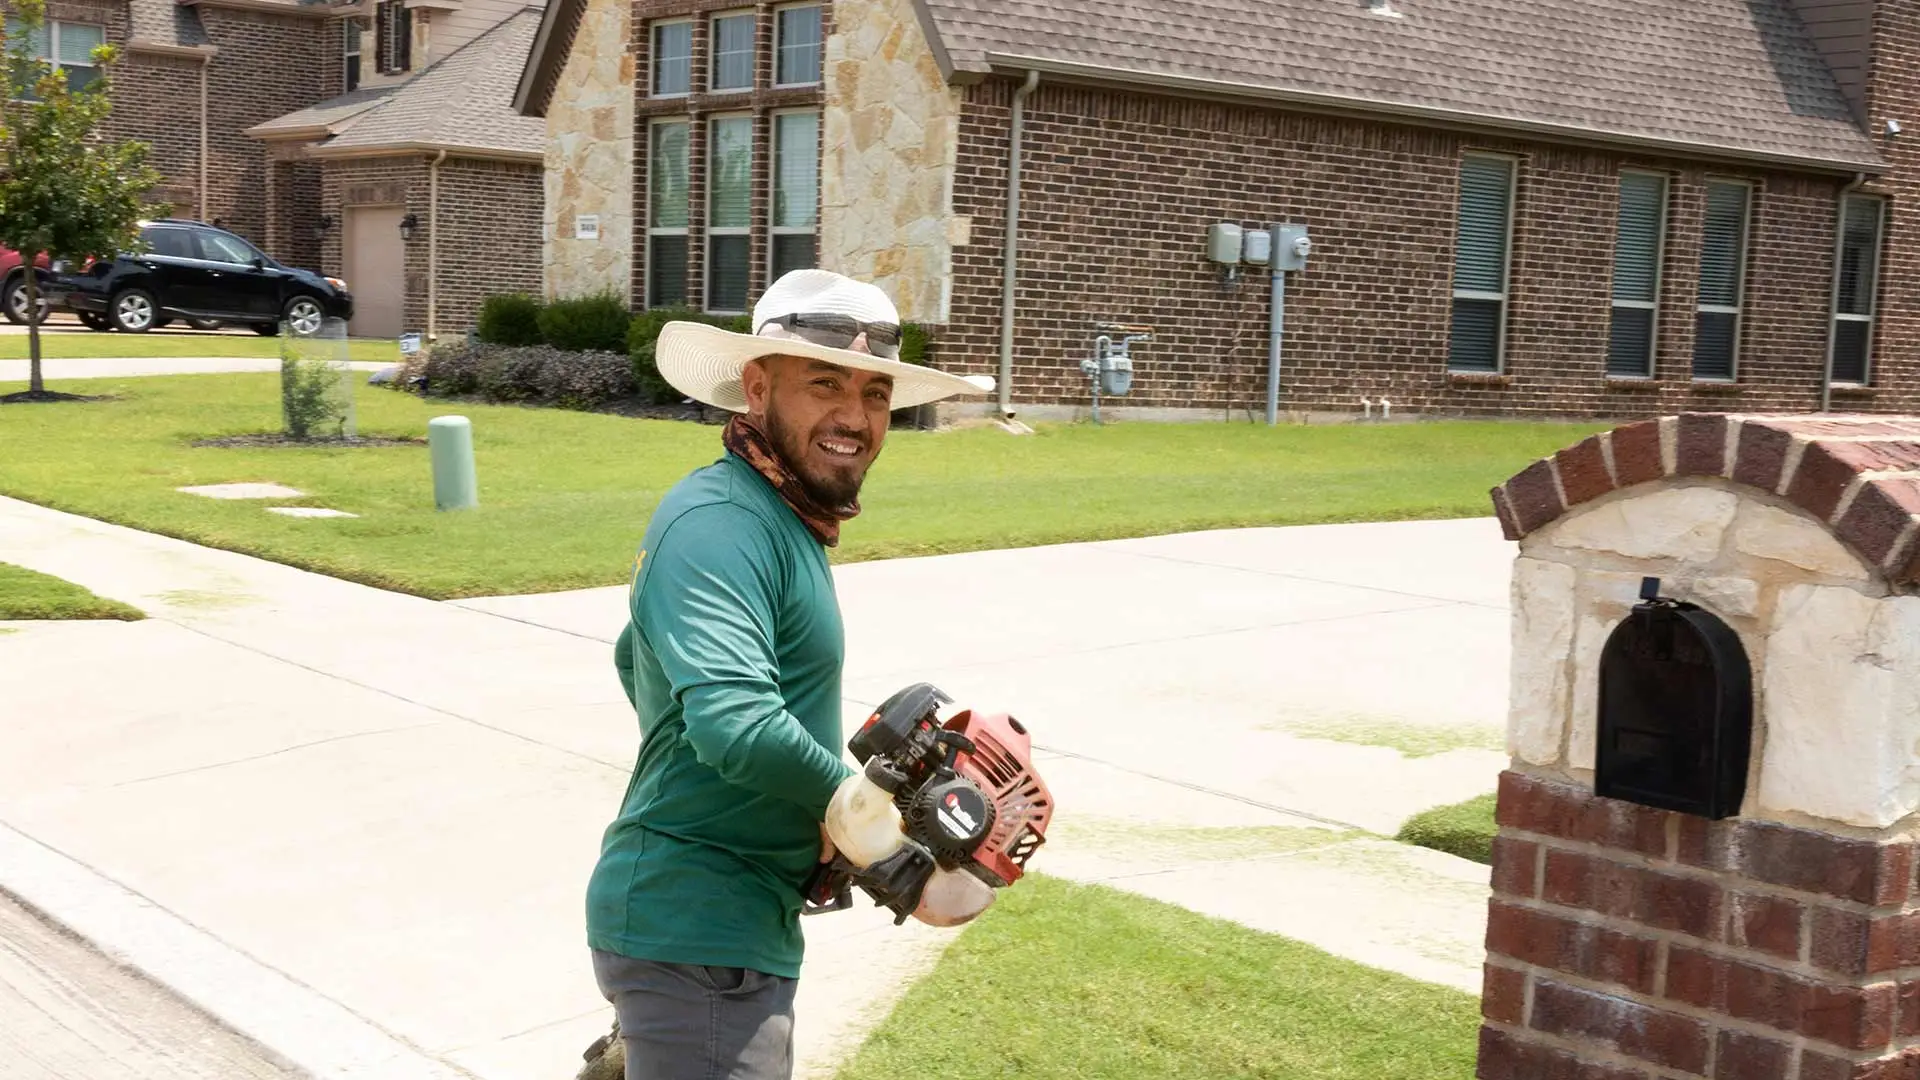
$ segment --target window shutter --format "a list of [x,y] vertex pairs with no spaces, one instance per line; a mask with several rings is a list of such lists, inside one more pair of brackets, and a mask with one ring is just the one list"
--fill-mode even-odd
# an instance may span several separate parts
[[391,10],[394,0],[381,0],[375,7],[374,25],[375,31],[374,56],[374,66],[377,74],[387,74],[392,71],[391,56],[392,37],[391,18]]
[[1505,266],[1512,183],[1512,163],[1503,159],[1468,157],[1462,161],[1460,180],[1460,202],[1454,290],[1500,293],[1505,291]]

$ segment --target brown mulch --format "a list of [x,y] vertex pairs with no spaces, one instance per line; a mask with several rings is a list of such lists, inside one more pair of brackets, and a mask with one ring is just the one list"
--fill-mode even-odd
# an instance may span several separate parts
[[329,437],[312,437],[305,439],[296,439],[283,433],[259,433],[197,440],[190,445],[197,447],[228,448],[267,448],[280,447],[303,448],[353,448],[370,447],[425,446],[428,442],[425,438],[364,436],[351,438]]
[[113,395],[86,396],[50,391],[23,391],[0,396],[0,404],[20,404],[66,402],[95,402],[116,400]]

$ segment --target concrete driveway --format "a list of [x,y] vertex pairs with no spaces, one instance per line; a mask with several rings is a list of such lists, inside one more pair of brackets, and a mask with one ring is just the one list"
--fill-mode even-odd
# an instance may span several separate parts
[[[636,727],[612,673],[609,646],[623,611],[619,589],[441,604],[0,499],[0,560],[59,575],[154,615],[132,625],[10,624],[0,643],[0,885],[318,1077],[543,1080],[565,1071],[608,1018],[591,985],[580,928],[581,887],[635,754]],[[932,679],[967,704],[1016,712],[1035,730],[1061,811],[1034,869],[1123,887],[1302,939],[1355,959],[1468,990],[1477,984],[1486,891],[1484,867],[1354,832],[1390,833],[1409,812],[1490,790],[1505,755],[1478,748],[1421,758],[1325,736],[1339,728],[1496,730],[1504,711],[1508,547],[1488,520],[1226,533],[847,566],[836,572],[849,632],[848,718],[908,680]],[[825,1076],[953,935],[892,925],[865,909],[810,921],[799,1030],[802,1076]]]

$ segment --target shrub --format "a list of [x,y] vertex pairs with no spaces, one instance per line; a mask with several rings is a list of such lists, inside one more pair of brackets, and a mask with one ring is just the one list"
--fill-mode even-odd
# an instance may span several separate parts
[[282,359],[281,384],[285,433],[293,439],[304,440],[318,435],[345,436],[351,415],[351,381],[343,377],[343,369],[338,369],[324,360],[297,357],[288,352]]
[[528,346],[540,344],[542,340],[541,319],[542,303],[528,294],[491,295],[484,300],[477,319],[475,334],[480,342],[509,346]]
[[639,395],[651,404],[667,404],[680,401],[685,396],[676,390],[659,374],[655,358],[655,349],[658,336],[668,321],[687,321],[703,323],[738,333],[748,332],[751,324],[749,316],[716,316],[685,308],[657,308],[641,312],[630,320],[627,339],[632,380]]
[[921,324],[908,322],[902,325],[901,345],[898,359],[906,363],[925,366],[925,357],[928,341],[928,334]]
[[610,291],[595,295],[554,301],[538,313],[538,324],[541,338],[548,346],[569,351],[601,351],[618,353],[627,350],[629,325],[632,316],[623,300]]
[[634,396],[635,389],[631,361],[621,352],[572,352],[545,346],[518,348],[447,340],[426,351],[424,360],[408,366],[406,374],[423,378],[425,392],[445,396],[477,396],[489,402],[536,404],[587,410]]
[[1430,809],[1408,819],[1396,836],[1398,840],[1446,852],[1481,863],[1490,864],[1492,860],[1492,842],[1497,829],[1495,822],[1495,795],[1489,794],[1462,803]]

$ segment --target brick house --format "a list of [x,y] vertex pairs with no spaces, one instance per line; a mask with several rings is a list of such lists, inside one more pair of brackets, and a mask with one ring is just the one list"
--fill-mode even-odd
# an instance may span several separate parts
[[[1023,114],[1008,392],[1026,414],[1087,401],[1080,367],[1102,322],[1148,323],[1157,339],[1136,349],[1133,406],[1242,420],[1263,411],[1270,325],[1266,274],[1249,266],[1232,283],[1204,254],[1209,224],[1304,223],[1315,244],[1306,269],[1289,277],[1280,381],[1283,409],[1358,411],[1361,397],[1391,399],[1397,414],[1633,415],[1682,410],[1920,409],[1920,302],[1907,271],[1920,252],[1904,224],[1920,121],[1920,11],[1891,0],[1734,0],[1498,3],[1493,0],[1134,0],[1115,6],[1080,0],[834,0],[829,4],[686,0],[552,0],[521,79],[516,106],[547,121],[547,291],[621,290],[638,306],[684,300],[717,311],[741,307],[812,238],[818,263],[887,285],[909,317],[935,326],[937,362],[956,371],[995,373],[1001,358],[1013,116]],[[816,168],[799,164],[810,141],[820,147]]]
[[[90,77],[90,50],[103,42],[120,47],[109,135],[146,141],[164,181],[154,196],[174,213],[229,228],[286,262],[346,277],[358,298],[355,333],[387,335],[468,325],[478,298],[488,292],[536,288],[543,127],[512,112],[511,93],[538,24],[538,0],[356,0],[340,4],[297,0],[50,0],[43,49],[74,80]],[[398,227],[411,214],[407,239]]]

